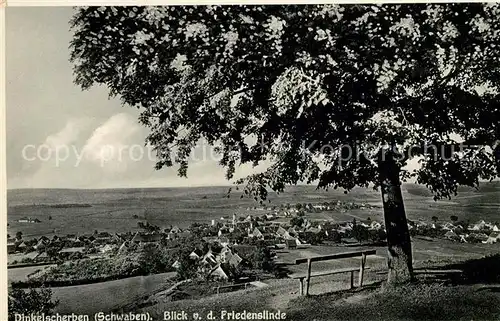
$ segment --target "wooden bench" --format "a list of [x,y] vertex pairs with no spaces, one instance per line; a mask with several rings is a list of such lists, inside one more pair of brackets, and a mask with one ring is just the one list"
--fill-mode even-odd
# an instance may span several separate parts
[[[366,257],[369,255],[375,255],[376,251],[374,248],[370,250],[357,251],[340,253],[336,254],[296,259],[295,264],[307,263],[307,273],[293,274],[290,277],[294,279],[298,279],[300,282],[300,295],[309,295],[310,279],[314,277],[345,273],[351,273],[350,284],[350,289],[354,288],[354,273],[359,271],[359,286],[361,287],[363,283],[364,272],[367,268],[365,267],[366,261]],[[324,271],[312,272],[312,263],[315,262],[347,258],[351,258],[353,257],[361,257],[360,267],[355,267]]]

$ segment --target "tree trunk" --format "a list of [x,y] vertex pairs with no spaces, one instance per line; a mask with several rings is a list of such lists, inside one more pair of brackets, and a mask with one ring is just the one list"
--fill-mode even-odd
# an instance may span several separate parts
[[388,152],[385,156],[379,163],[379,168],[381,191],[384,210],[385,225],[387,234],[388,256],[388,284],[397,284],[406,283],[413,280],[412,254],[411,243],[404,206],[401,189],[401,183],[399,177],[400,169],[393,157],[392,153]]

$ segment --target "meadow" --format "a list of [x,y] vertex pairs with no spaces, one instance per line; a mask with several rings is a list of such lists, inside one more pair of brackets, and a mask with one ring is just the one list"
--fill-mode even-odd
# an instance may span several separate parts
[[146,276],[139,276],[118,280],[85,285],[58,287],[51,288],[53,292],[53,297],[59,301],[56,311],[63,314],[68,313],[85,314],[92,315],[98,312],[118,309],[139,299],[167,288],[173,283],[169,280],[176,274],[174,272],[165,273]]
[[[141,221],[164,227],[177,225],[182,228],[188,227],[193,222],[205,223],[225,217],[229,218],[234,212],[241,216],[252,214],[261,214],[263,211],[247,210],[248,207],[261,206],[251,198],[240,198],[242,193],[233,189],[228,199],[227,195],[228,187],[215,187],[86,190],[82,189],[28,189],[8,190],[8,234],[13,235],[20,230],[26,237],[57,234],[76,234],[91,233],[95,230],[113,232],[121,232],[138,230],[137,222]],[[403,185],[403,193],[408,218],[430,220],[433,215],[446,222],[451,215],[456,215],[461,220],[477,221],[482,219],[493,222],[500,221],[500,182],[483,183],[479,190],[462,188],[457,196],[449,200],[434,201],[429,191],[423,186],[411,184]],[[371,218],[373,220],[384,221],[379,192],[372,189],[357,188],[346,194],[339,190],[318,190],[313,186],[302,185],[288,188],[285,192],[278,195],[270,193],[269,200],[263,206],[275,206],[283,204],[331,202],[337,200],[369,203],[378,207],[363,210],[359,209],[345,212],[334,211],[311,214],[312,218],[342,221]],[[38,218],[41,223],[21,223],[16,220],[25,217]]]

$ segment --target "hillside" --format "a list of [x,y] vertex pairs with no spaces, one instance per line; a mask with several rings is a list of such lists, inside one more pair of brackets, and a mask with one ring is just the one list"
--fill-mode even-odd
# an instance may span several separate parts
[[[245,216],[253,213],[246,211],[248,207],[260,206],[258,202],[248,198],[240,198],[241,192],[234,190],[227,199],[228,187],[194,187],[189,188],[118,189],[102,190],[47,189],[27,190],[8,190],[8,233],[12,235],[19,231],[28,236],[50,235],[55,233],[88,233],[97,229],[111,232],[120,231],[136,230],[138,221],[146,221],[161,227],[172,225],[187,227],[194,222],[206,222],[236,213]],[[482,219],[489,221],[497,221],[500,208],[500,182],[484,183],[478,192],[472,189],[463,189],[459,195],[451,200],[434,201],[425,187],[413,184],[404,184],[403,190],[408,218],[413,219],[429,219],[433,216],[446,220],[452,215],[457,215],[461,219],[473,222]],[[318,190],[313,186],[292,186],[279,195],[270,194],[269,201],[265,206],[277,206],[281,204],[318,203],[337,200],[359,202],[366,202],[376,205],[381,205],[379,192],[372,189],[356,188],[346,195],[340,190]],[[355,218],[383,220],[382,211],[379,207],[368,211],[352,211],[345,213],[335,212],[325,213],[321,218],[343,221]],[[34,224],[16,222],[23,217],[37,218],[42,222]],[[86,204],[80,207],[76,204]],[[65,204],[72,206],[61,206]]]

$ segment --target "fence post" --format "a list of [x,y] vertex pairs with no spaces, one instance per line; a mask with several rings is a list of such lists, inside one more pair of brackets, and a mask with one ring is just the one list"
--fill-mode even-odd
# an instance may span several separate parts
[[353,289],[354,287],[354,271],[351,271],[350,274],[351,274],[350,283],[350,289]]
[[307,262],[308,264],[307,274],[306,283],[306,288],[305,295],[308,296],[309,294],[309,290],[311,275],[311,270],[312,262],[310,258],[309,257]]
[[362,255],[360,268],[359,277],[359,287],[361,287],[363,283],[364,272],[366,260],[366,254],[363,253]]

